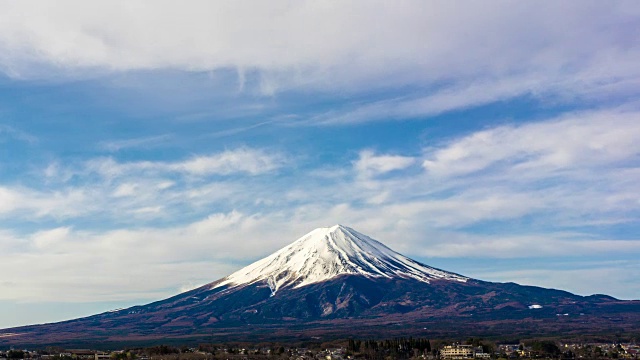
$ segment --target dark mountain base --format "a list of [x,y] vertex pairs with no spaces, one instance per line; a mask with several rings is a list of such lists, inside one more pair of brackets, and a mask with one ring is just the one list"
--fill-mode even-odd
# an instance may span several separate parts
[[139,334],[120,334],[89,330],[84,333],[50,331],[23,333],[0,339],[0,346],[18,345],[27,347],[56,345],[71,348],[115,348],[149,346],[164,344],[182,345],[187,344],[218,343],[239,341],[255,343],[268,341],[293,343],[308,342],[320,342],[337,339],[354,338],[366,339],[371,338],[379,339],[399,337],[426,337],[432,339],[465,339],[471,337],[479,337],[496,340],[514,340],[547,337],[564,339],[600,338],[605,339],[634,338],[640,337],[640,316],[636,313],[627,313],[613,319],[604,317],[586,316],[579,319],[531,319],[475,322],[473,318],[454,318],[435,321],[409,319],[405,317],[399,317],[392,319],[323,321],[310,324],[293,322],[275,325],[262,324],[233,327],[204,328],[188,333],[174,332]]
[[[487,338],[598,335],[640,335],[640,301],[622,301],[606,296],[579,296],[563,291],[506,283],[493,283],[471,280],[467,282],[435,281],[429,284],[409,279],[372,279],[359,276],[342,276],[332,280],[295,289],[281,289],[273,297],[267,284],[255,284],[231,289],[206,286],[156,303],[59,323],[17,328],[2,331],[15,335],[0,337],[0,344],[69,344],[128,343],[140,345],[173,342],[270,341],[307,341],[352,337],[367,338],[387,338],[397,336],[417,336],[433,338],[456,338],[479,336]],[[542,308],[529,308],[537,304]]]

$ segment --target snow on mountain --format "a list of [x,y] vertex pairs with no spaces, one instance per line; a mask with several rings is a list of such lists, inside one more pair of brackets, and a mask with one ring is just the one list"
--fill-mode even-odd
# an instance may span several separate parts
[[273,296],[278,290],[284,287],[297,288],[331,279],[337,276],[350,274],[374,278],[411,278],[427,283],[436,279],[466,282],[468,278],[452,273],[433,268],[410,259],[392,250],[383,244],[348,227],[336,225],[332,227],[316,229],[269,256],[250,265],[232,274],[213,285],[212,289],[224,286],[234,287],[261,282],[266,282],[270,288]]

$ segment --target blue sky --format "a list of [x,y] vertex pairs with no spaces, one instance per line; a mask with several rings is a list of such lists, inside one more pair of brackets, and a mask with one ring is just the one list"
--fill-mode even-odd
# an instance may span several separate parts
[[396,250],[428,264],[476,278],[560,288],[580,294],[606,293],[621,298],[640,299],[640,102],[640,6],[635,2],[490,2],[457,4],[413,1],[391,2],[191,2],[187,5],[161,1],[57,2],[0,2],[0,250],[4,269],[0,274],[0,328],[70,318],[160,299],[217,279],[288,244],[314,228],[341,223],[376,238]]

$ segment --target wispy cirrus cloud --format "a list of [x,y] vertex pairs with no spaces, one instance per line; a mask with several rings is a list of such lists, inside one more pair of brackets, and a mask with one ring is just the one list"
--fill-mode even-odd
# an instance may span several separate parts
[[165,161],[118,162],[112,158],[103,158],[90,160],[87,164],[87,170],[107,176],[114,177],[133,172],[179,173],[197,176],[220,175],[228,175],[236,173],[242,173],[256,175],[271,172],[283,166],[286,161],[285,157],[281,154],[273,152],[271,153],[261,149],[239,148],[208,155],[198,155],[184,160],[171,162]]
[[14,186],[15,187],[0,186],[0,217],[15,216],[19,214],[32,218],[52,217],[55,218],[68,218],[77,216],[92,208],[86,200],[91,197],[83,188],[70,188],[47,191],[36,190],[31,188]]
[[0,124],[0,142],[2,142],[4,138],[8,138],[17,140],[32,144],[37,142],[38,138],[35,136],[24,131],[8,125]]
[[[465,110],[484,105],[520,98],[538,101],[543,104],[574,103],[581,101],[589,101],[594,106],[611,101],[617,96],[623,99],[620,103],[628,102],[627,96],[638,93],[640,89],[636,85],[640,79],[640,71],[634,70],[630,73],[614,75],[607,73],[600,73],[598,69],[587,69],[568,77],[559,73],[526,74],[484,79],[478,78],[470,82],[465,80],[435,87],[426,94],[415,93],[401,97],[391,97],[353,105],[344,109],[335,109],[309,116],[302,123],[309,125],[336,126],[388,121],[404,121],[428,118],[448,112]],[[597,68],[602,66],[598,63]]]
[[408,156],[392,155],[387,154],[379,155],[370,150],[360,151],[358,160],[354,162],[354,169],[364,176],[378,175],[397,170],[401,170],[413,165],[416,161],[416,159]]
[[116,152],[124,149],[137,148],[146,148],[159,146],[164,143],[172,137],[168,135],[159,135],[155,136],[136,138],[105,141],[104,141],[99,144],[99,148],[112,152]]
[[596,111],[570,114],[554,120],[517,126],[504,126],[474,133],[453,142],[444,147],[437,147],[428,150],[423,165],[428,172],[436,176],[460,176],[474,173],[492,168],[495,173],[500,169],[531,175],[549,176],[551,172],[578,169],[595,169],[603,166],[624,167],[629,161],[633,162],[640,151],[640,147],[636,140],[640,133],[639,114],[634,111]]
[[446,242],[435,244],[428,249],[427,255],[431,257],[445,257],[449,258],[463,256],[471,258],[482,258],[490,254],[490,258],[501,258],[505,259],[539,257],[554,257],[577,258],[599,254],[603,256],[609,256],[626,252],[631,253],[640,253],[640,240],[634,239],[623,240],[609,239],[593,239],[593,235],[576,233],[540,233],[521,236],[501,236],[497,238],[493,238],[486,236],[460,236],[452,235],[453,238]]
[[[230,201],[233,196],[237,202],[251,202],[250,198],[255,192],[235,183],[234,177],[245,177],[244,184],[254,183],[248,177],[272,175],[290,161],[282,153],[243,147],[216,153],[196,156],[174,162],[160,161],[120,162],[112,158],[96,158],[83,162],[64,164],[54,161],[41,170],[42,181],[40,185],[24,186],[14,185],[0,186],[0,218],[11,218],[32,220],[45,218],[62,220],[85,219],[98,215],[116,221],[129,222],[156,219],[202,209],[223,200]],[[211,180],[210,176],[216,176],[217,180]],[[227,208],[226,202],[222,207]]]

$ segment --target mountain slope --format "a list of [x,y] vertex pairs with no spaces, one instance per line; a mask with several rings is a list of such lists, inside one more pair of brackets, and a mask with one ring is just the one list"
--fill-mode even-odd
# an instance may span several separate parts
[[12,336],[0,336],[0,344],[85,343],[122,341],[150,341],[154,339],[185,338],[201,339],[215,334],[218,339],[253,340],[296,338],[353,336],[355,331],[364,336],[414,335],[443,336],[471,336],[505,334],[549,334],[558,332],[587,334],[640,332],[640,301],[621,301],[604,295],[585,297],[558,290],[507,283],[494,283],[477,280],[421,264],[350,228],[337,225],[332,227],[316,229],[275,253],[217,281],[161,301],[59,323],[8,329]]

